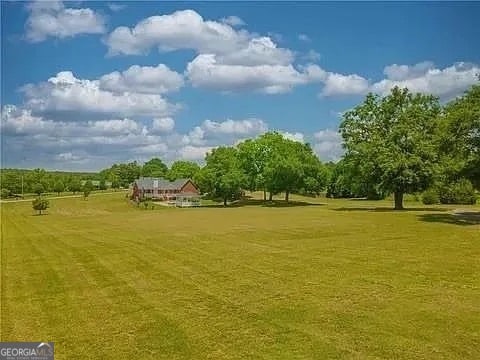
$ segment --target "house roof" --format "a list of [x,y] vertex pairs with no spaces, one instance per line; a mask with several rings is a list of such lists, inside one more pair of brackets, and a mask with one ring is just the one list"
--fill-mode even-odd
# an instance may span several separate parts
[[[139,189],[152,189],[156,188],[164,190],[179,190],[191,179],[178,179],[174,181],[170,181],[167,179],[161,178],[145,177],[141,177],[135,181],[135,183]],[[159,186],[153,186],[157,185]]]

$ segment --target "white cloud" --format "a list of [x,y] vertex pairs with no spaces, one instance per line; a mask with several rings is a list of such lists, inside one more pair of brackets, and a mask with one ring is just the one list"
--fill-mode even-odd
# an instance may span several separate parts
[[125,4],[109,3],[108,6],[111,11],[116,12],[120,11],[126,8],[128,6]]
[[204,146],[205,145],[232,144],[236,141],[243,138],[256,136],[268,130],[268,125],[263,120],[252,118],[250,119],[236,120],[228,119],[222,122],[211,121],[207,119],[200,125],[195,127],[187,134],[183,135],[182,143],[186,145]]
[[154,118],[152,122],[130,119],[107,119],[95,120],[88,116],[80,121],[55,120],[32,114],[31,110],[17,107],[13,105],[5,105],[2,111],[1,131],[5,154],[4,159],[8,165],[31,167],[43,166],[48,168],[94,170],[109,166],[113,163],[133,160],[142,161],[147,160],[153,156],[158,156],[168,162],[178,159],[202,161],[206,152],[217,146],[235,144],[241,139],[254,137],[268,129],[267,124],[262,120],[254,118],[250,119],[217,121],[207,120],[183,134],[173,131],[175,121],[171,118]]
[[299,34],[298,37],[299,40],[305,42],[310,42],[311,40],[309,36],[305,34]]
[[478,81],[477,74],[480,73],[480,67],[475,64],[471,64],[463,62],[456,63],[451,66],[441,69],[435,68],[433,64],[429,62],[424,62],[412,66],[402,65],[395,65],[387,66],[384,71],[387,76],[387,78],[375,83],[371,87],[371,91],[384,95],[388,93],[392,87],[397,86],[401,88],[407,87],[412,92],[416,92],[432,94],[440,97],[446,99],[453,97],[460,94],[470,86],[474,84]]
[[256,90],[270,94],[289,92],[293,86],[306,83],[307,79],[291,65],[259,65],[255,66],[233,65],[228,65],[217,62],[216,55],[199,55],[191,62],[187,66],[186,74],[193,86],[206,88],[223,91],[233,91]]
[[429,70],[434,68],[434,63],[429,61],[425,61],[416,64],[412,66],[404,65],[400,65],[394,64],[384,67],[384,73],[388,79],[392,80],[397,81],[405,80],[415,78],[423,75]]
[[336,131],[329,129],[325,129],[319,131],[314,134],[314,139],[313,148],[314,150],[322,161],[336,161],[342,156],[344,151],[342,147],[342,140],[340,134]]
[[105,32],[105,20],[103,16],[88,8],[66,8],[61,1],[36,1],[26,5],[30,13],[26,23],[26,40],[33,42],[40,42],[45,40],[49,37],[63,38],[72,37],[81,34],[100,34]]
[[170,117],[165,117],[163,118],[154,118],[152,122],[152,132],[157,133],[166,133],[170,132],[174,129],[175,123],[174,119]]
[[100,89],[115,92],[113,93],[132,92],[151,94],[161,94],[179,90],[183,85],[183,76],[174,71],[170,70],[165,64],[160,64],[155,67],[134,65],[122,72],[116,71],[102,76],[99,80],[99,85]]
[[76,162],[84,163],[88,161],[88,159],[84,157],[77,155],[75,155],[71,152],[66,152],[64,153],[60,153],[56,155],[55,156],[55,160],[63,162],[69,162],[67,163]]
[[317,62],[320,60],[321,56],[321,54],[316,51],[312,49],[302,56],[302,60],[303,59],[310,62]]
[[13,105],[5,105],[2,110],[1,132],[4,134],[11,134],[22,135],[35,134],[40,132],[51,131],[54,129],[54,123],[43,121],[42,117],[33,116],[29,110],[24,109],[20,109]]
[[96,80],[77,79],[71,71],[64,71],[40,84],[29,84],[21,88],[26,97],[26,107],[37,113],[45,114],[66,113],[73,117],[80,116],[85,113],[113,116],[163,116],[168,115],[175,111],[176,107],[159,95],[153,94],[144,94],[132,92],[116,93],[100,89],[100,81]]
[[328,73],[326,78],[324,81],[324,86],[321,93],[322,96],[342,95],[361,94],[366,94],[369,89],[369,85],[368,80],[358,75],[354,74],[349,75],[345,75],[334,73]]
[[246,66],[267,65],[289,65],[293,60],[293,54],[290,50],[282,48],[278,48],[276,44],[268,37],[260,37],[252,39],[241,48],[236,51],[225,54],[221,54],[217,56],[217,61],[222,64],[229,65],[242,65]]
[[411,66],[394,64],[385,67],[384,72],[386,78],[374,83],[356,74],[344,75],[325,71],[316,65],[306,66],[305,71],[312,80],[322,82],[324,86],[321,92],[320,96],[351,95],[363,95],[370,91],[382,95],[388,94],[393,87],[407,88],[412,92],[431,94],[438,96],[443,100],[446,100],[460,94],[478,81],[477,74],[480,73],[480,67],[475,64],[462,62],[456,63],[451,66],[441,69],[436,68],[432,62],[426,61]]
[[92,121],[88,122],[87,126],[92,133],[99,135],[126,135],[134,133],[139,133],[142,129],[140,124],[130,119],[125,119],[119,120],[115,119],[113,120],[108,120]]
[[146,54],[151,48],[156,47],[162,51],[170,51],[182,49],[193,49],[199,54],[213,54],[218,56],[218,61],[227,64],[253,65],[258,64],[286,64],[293,60],[293,55],[290,50],[277,47],[275,43],[268,37],[258,37],[244,30],[237,30],[225,22],[221,22],[204,20],[198,13],[192,10],[182,10],[167,15],[153,16],[142,20],[134,28],[120,27],[113,30],[107,37],[105,42],[109,48],[109,55],[119,54],[134,55]]
[[106,41],[110,54],[124,54],[129,55],[146,53],[153,47],[158,47],[163,50],[192,49],[204,53],[228,53],[239,48],[240,44],[248,41],[248,33],[234,30],[230,25],[213,21],[206,21],[196,12],[192,10],[182,10],[166,15],[152,16],[142,20],[134,28],[118,27],[109,34]]
[[204,159],[207,152],[211,151],[214,147],[212,146],[194,146],[189,145],[182,147],[178,152],[178,154],[180,159],[196,161],[202,160]]
[[206,133],[229,135],[243,136],[250,135],[256,135],[261,133],[267,131],[267,124],[263,120],[259,119],[254,119],[236,120],[228,119],[222,122],[217,122],[209,120],[205,120],[202,125],[202,127]]
[[222,17],[221,22],[229,25],[234,27],[243,26],[247,24],[242,20],[242,19],[237,16],[229,16],[224,18],[223,19]]

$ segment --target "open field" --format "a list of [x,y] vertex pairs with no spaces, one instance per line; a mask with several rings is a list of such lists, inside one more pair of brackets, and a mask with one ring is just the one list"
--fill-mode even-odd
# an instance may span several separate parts
[[249,206],[143,210],[129,204],[121,193],[111,195],[51,200],[47,216],[34,216],[29,202],[2,204],[1,281],[1,341],[55,341],[56,359],[377,359],[480,359],[480,226],[475,219],[451,215],[452,207],[425,207],[417,203],[405,203],[412,211],[396,212],[388,210],[390,202],[317,199],[315,204],[298,203],[294,206]]

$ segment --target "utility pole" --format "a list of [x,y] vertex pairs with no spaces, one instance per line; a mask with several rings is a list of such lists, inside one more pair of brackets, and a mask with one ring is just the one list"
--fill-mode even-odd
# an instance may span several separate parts
[[22,199],[24,199],[24,177],[22,173],[21,181],[22,195]]

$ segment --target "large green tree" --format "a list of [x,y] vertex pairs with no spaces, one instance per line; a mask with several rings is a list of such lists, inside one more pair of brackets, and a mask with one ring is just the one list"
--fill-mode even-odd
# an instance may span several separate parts
[[226,207],[228,201],[233,200],[238,198],[245,183],[245,176],[240,166],[237,149],[230,147],[219,147],[206,154],[206,164],[198,173],[195,180],[203,192],[207,192],[213,197],[221,198]]
[[480,85],[474,85],[462,96],[457,98],[445,106],[442,122],[441,142],[443,173],[445,182],[457,181],[460,178],[464,177],[469,179],[477,189],[480,189]]
[[65,186],[63,182],[61,180],[57,180],[54,184],[53,189],[58,195],[65,190]]
[[[147,177],[165,177],[168,171],[168,167],[163,163],[161,159],[157,158],[152,158],[152,159],[144,163],[143,167],[141,169],[141,175]],[[133,182],[134,178],[133,180],[129,182]]]
[[238,146],[238,153],[240,165],[246,176],[246,181],[245,188],[251,191],[262,190],[264,195],[264,200],[266,200],[266,190],[265,171],[268,159],[272,151],[272,146],[269,146],[269,140],[273,141],[272,136],[267,133],[256,139],[248,139],[242,142]]
[[384,97],[368,94],[364,102],[353,109],[345,113],[340,128],[346,150],[346,155],[351,158],[354,163],[359,164],[357,169],[360,176],[370,181],[374,181],[381,191],[394,193],[395,209],[403,209],[403,197],[405,193],[421,191],[427,188],[433,181],[438,160],[437,141],[436,143],[440,108],[438,99],[430,95],[412,94],[408,90],[394,87],[388,95]]
[[193,179],[200,170],[200,166],[194,162],[188,161],[184,161],[180,160],[174,162],[168,171],[167,178],[172,181],[177,179],[186,178]]
[[72,178],[68,184],[68,187],[69,191],[73,192],[74,195],[77,192],[81,191],[82,187],[81,182],[78,178]]

